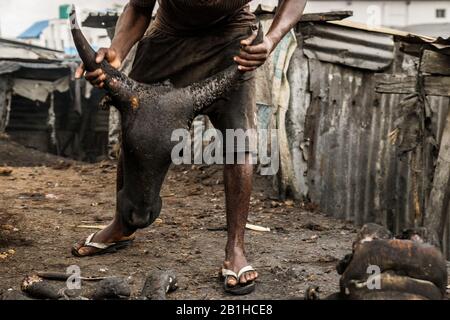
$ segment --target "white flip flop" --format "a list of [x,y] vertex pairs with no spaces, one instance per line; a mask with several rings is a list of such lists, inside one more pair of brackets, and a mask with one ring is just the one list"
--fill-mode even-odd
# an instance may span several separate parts
[[[250,293],[255,290],[255,281],[253,281],[243,284],[239,282],[240,277],[247,272],[256,271],[253,267],[249,265],[243,268],[237,273],[231,270],[223,268],[222,271],[222,277],[224,280],[224,288],[225,292],[235,295],[245,295]],[[239,283],[235,286],[228,286],[228,277],[234,277]]]

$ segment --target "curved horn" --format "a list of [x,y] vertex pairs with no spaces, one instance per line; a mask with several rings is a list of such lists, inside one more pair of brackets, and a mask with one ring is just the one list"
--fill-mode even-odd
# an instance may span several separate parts
[[93,71],[101,67],[101,65],[95,62],[96,57],[96,53],[93,48],[92,48],[83,34],[79,25],[77,17],[76,10],[74,5],[72,5],[70,17],[71,29],[72,36],[76,47],[81,59],[83,62],[87,71]]
[[[194,111],[197,113],[209,106],[215,101],[221,97],[226,93],[233,89],[234,85],[240,81],[242,76],[242,72],[238,70],[237,65],[233,64],[223,71],[201,82],[192,85],[186,88],[193,98],[194,102]],[[262,42],[264,37],[263,29],[259,25],[256,37],[252,44],[258,44]]]
[[71,31],[74,42],[80,57],[84,64],[87,71],[94,71],[98,69],[102,69],[106,76],[105,85],[105,89],[110,92],[111,96],[116,99],[129,102],[132,96],[131,89],[134,85],[134,81],[129,78],[114,68],[105,60],[100,63],[100,64],[95,61],[96,57],[96,53],[86,39],[82,32],[78,22],[75,6],[73,4],[70,15]]

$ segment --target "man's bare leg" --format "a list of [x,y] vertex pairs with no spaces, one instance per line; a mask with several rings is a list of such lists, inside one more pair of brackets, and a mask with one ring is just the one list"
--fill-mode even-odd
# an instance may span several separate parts
[[[245,256],[244,241],[245,226],[247,222],[252,186],[253,166],[250,162],[250,154],[246,154],[246,164],[241,165],[237,164],[226,164],[224,170],[224,178],[226,202],[227,225],[228,235],[228,239],[225,251],[226,255],[224,267],[237,273],[244,267],[249,266]],[[251,271],[241,276],[239,282],[243,284],[255,280],[258,276],[257,272]],[[228,285],[233,286],[238,284],[237,280],[229,276]]]
[[[131,230],[127,230],[123,224],[118,211],[116,214],[112,222],[104,229],[97,233],[91,241],[94,242],[107,244],[129,239],[131,238],[135,232]],[[82,241],[75,246],[79,255],[84,256],[88,256],[93,254],[99,250],[95,248],[89,247],[83,247],[84,242]],[[117,174],[117,193],[121,190],[123,186],[123,160],[121,156],[118,161]]]

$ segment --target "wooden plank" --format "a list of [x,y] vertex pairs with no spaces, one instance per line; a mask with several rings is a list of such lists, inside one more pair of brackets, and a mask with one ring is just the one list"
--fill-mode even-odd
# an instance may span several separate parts
[[[329,11],[331,12],[308,13],[303,14],[300,20],[300,23],[311,22],[339,21],[347,18],[353,16],[353,11]],[[272,6],[268,5],[259,4],[255,10],[254,13],[259,16],[264,15],[273,15],[277,11],[277,7]]]
[[433,51],[425,50],[422,57],[421,70],[424,74],[425,73],[448,76],[450,75],[450,56],[444,55]]
[[[416,92],[416,76],[409,76],[401,74],[375,74],[375,90],[377,93],[394,94],[412,94]],[[450,97],[450,77],[440,76],[424,76],[425,93],[428,95]]]
[[422,53],[423,48],[423,44],[401,42],[400,45],[400,51],[401,51],[410,55],[420,58]]
[[416,76],[410,76],[399,74],[375,74],[375,82],[376,84],[375,89],[377,93],[398,94],[412,94],[416,92]]
[[0,134],[4,132],[5,132],[6,128],[8,124],[11,106],[11,96],[10,83],[8,78],[4,77],[0,79]]
[[349,17],[353,16],[353,11],[333,11],[335,12],[316,13],[304,14],[301,19],[299,23],[308,22],[316,22],[335,21],[339,21]]
[[444,96],[449,97],[450,95],[450,77],[438,76],[425,76],[425,90],[427,95]]
[[447,115],[446,122],[441,142],[436,168],[434,174],[433,184],[427,207],[425,219],[425,227],[430,231],[434,241],[441,241],[443,238],[444,230],[448,215],[446,196],[449,190],[450,172],[450,111]]

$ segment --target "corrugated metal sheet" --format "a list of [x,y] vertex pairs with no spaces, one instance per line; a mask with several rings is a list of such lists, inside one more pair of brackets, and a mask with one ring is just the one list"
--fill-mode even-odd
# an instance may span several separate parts
[[[99,110],[99,102],[103,95],[102,91],[94,88],[89,99],[82,98],[82,114],[74,110],[73,92],[62,92],[55,91],[53,100],[49,97],[45,103],[30,100],[14,94],[8,114],[7,128],[3,128],[0,120],[0,129],[4,130],[16,141],[22,144],[45,152],[49,152],[85,161],[95,161],[100,158],[104,158],[107,154],[109,110]],[[51,109],[55,114],[54,132],[51,123]],[[0,101],[0,119],[4,116],[2,111],[5,101]],[[0,93],[0,98],[5,97],[6,90]],[[54,109],[50,108],[50,101],[54,102]],[[0,86],[6,78],[0,77]],[[54,134],[56,140],[51,140]]]
[[0,61],[0,74],[12,73],[22,68],[37,69],[65,69],[68,67],[58,63],[42,63],[14,61],[8,60],[2,60],[4,61]]
[[394,43],[393,36],[386,34],[366,31],[329,24],[311,24],[304,25],[300,28],[300,32],[304,35],[304,52],[309,58],[327,62],[338,63],[358,68],[379,71],[387,68],[392,64],[394,57]]
[[[73,108],[74,104],[72,98],[74,93],[55,93],[55,107],[56,123],[55,123],[57,142],[57,154],[74,158],[78,160],[93,162],[100,158],[104,157],[107,153],[108,138],[109,110],[100,110],[99,103],[104,95],[104,91],[94,88],[91,93],[89,98],[82,97],[81,114]],[[82,92],[84,92],[84,86],[82,86]]]
[[[450,98],[434,97],[429,97],[428,99],[433,112],[433,132],[436,138],[438,144],[440,145],[447,116],[450,109]],[[450,218],[447,222],[447,226],[444,232],[443,247],[444,252],[447,254],[447,260],[450,256]],[[450,207],[446,209],[448,210],[450,209]]]
[[[326,62],[315,59],[316,55],[303,55],[300,47],[293,58],[288,75],[291,86],[291,99],[286,126],[291,146],[291,156],[296,177],[292,180],[297,184],[292,190],[300,190],[296,197],[303,198],[308,197],[328,215],[353,222],[359,225],[369,222],[376,222],[388,226],[393,232],[398,232],[405,228],[422,225],[424,209],[429,193],[425,188],[434,171],[434,154],[432,148],[425,150],[426,157],[422,159],[420,150],[401,154],[395,142],[396,120],[402,115],[401,102],[406,96],[398,94],[379,94],[375,92],[374,72],[337,63]],[[449,109],[450,99],[445,97],[427,97],[432,113],[431,129],[439,144],[446,117]],[[398,42],[393,51],[395,59],[386,73],[416,74],[418,59],[400,52]],[[450,257],[450,221],[445,236],[445,250]],[[309,45],[305,42],[305,48]]]
[[10,80],[6,77],[0,77],[0,133],[5,131],[6,126],[8,121],[9,121],[11,90],[11,84]]
[[29,100],[23,97],[17,95],[13,95],[12,104],[9,123],[8,123],[7,131],[46,131],[49,129],[48,124],[48,114],[49,102],[43,103],[36,101]]
[[291,167],[293,168],[294,176],[292,179],[294,186],[292,187],[294,196],[298,199],[307,199],[309,190],[306,176],[308,169],[309,145],[309,141],[305,134],[305,123],[307,111],[311,102],[311,94],[309,88],[309,68],[308,59],[304,56],[301,48],[302,44],[299,42],[299,48],[294,52],[287,75],[290,83],[290,104],[286,116],[286,127],[288,140],[292,163]]
[[[419,222],[414,205],[419,181],[413,178],[416,166],[413,162],[412,152],[400,157],[396,146],[390,138],[395,127],[394,122],[401,114],[400,103],[405,96],[401,95],[381,95],[374,92],[373,74],[331,64],[310,60],[312,102],[308,115],[307,124],[308,130],[306,135],[311,141],[308,181],[311,199],[319,204],[324,211],[335,217],[352,221],[359,225],[369,222],[382,223],[397,232],[403,228],[413,226]],[[418,195],[423,198],[424,193]]]
[[431,23],[427,24],[419,24],[407,26],[402,28],[404,30],[429,36],[436,37],[444,36],[448,35],[448,30],[450,30],[450,23]]
[[379,26],[381,27],[371,26],[365,24],[348,20],[343,21],[331,21],[327,24],[342,26],[356,30],[357,29],[365,32],[369,32],[373,33],[373,32],[382,34],[395,36],[402,40],[414,42],[429,43],[434,43],[436,40],[436,38],[428,36],[416,34],[411,32],[385,27]]
[[[60,93],[54,90],[54,100],[47,99],[46,103],[35,102],[15,95],[11,105],[5,115],[4,101],[0,101],[0,130],[8,132],[13,139],[25,145],[44,151],[72,157],[81,160],[94,161],[107,154],[108,130],[108,111],[97,112],[98,104],[100,98],[98,92],[95,98],[83,99],[82,114],[74,110],[74,96],[72,87],[71,92]],[[0,81],[19,79],[46,81],[53,82],[71,74],[76,64],[72,62],[58,60],[63,57],[63,53],[7,40],[0,39]],[[50,101],[55,102],[52,109]],[[6,117],[10,121],[2,121]],[[7,91],[4,89],[3,97]],[[1,58],[11,58],[5,60]],[[55,112],[55,117],[51,116]],[[2,95],[0,91],[0,100]]]
[[8,125],[6,131],[11,137],[14,140],[28,147],[34,148],[44,152],[51,152],[50,135],[50,129],[48,125],[49,109],[49,103],[42,103],[29,100],[20,96],[14,95],[12,101]]
[[0,38],[0,59],[24,59],[37,60],[41,59],[46,60],[60,60],[64,59],[64,52],[54,50],[42,47],[31,45],[17,41],[9,40],[4,39]]
[[392,35],[396,40],[419,44],[428,46],[434,50],[438,50],[444,54],[450,54],[450,38],[445,39],[441,37],[437,38],[421,35],[405,31],[383,27],[374,27],[361,23],[346,20],[344,21],[333,21],[327,22],[327,24],[336,25],[342,26],[348,28],[361,30],[367,32],[372,32],[388,35]]
[[0,75],[11,74],[16,72],[18,77],[28,79],[54,81],[62,77],[70,74],[71,70],[68,64],[56,62],[50,63],[29,62],[6,60],[0,61]]

